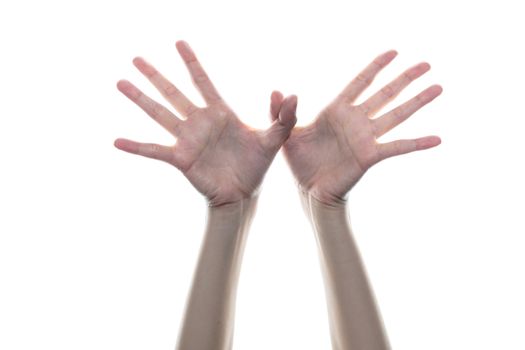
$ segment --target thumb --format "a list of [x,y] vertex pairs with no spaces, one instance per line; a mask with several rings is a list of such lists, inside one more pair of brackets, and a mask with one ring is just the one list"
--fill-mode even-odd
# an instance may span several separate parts
[[298,100],[297,95],[291,95],[284,100],[281,107],[279,114],[279,120],[280,124],[287,125],[291,131],[297,120],[296,115],[296,111]]
[[272,148],[279,148],[286,140],[297,121],[296,114],[297,102],[298,104],[297,96],[292,95],[287,97],[282,101],[278,115],[272,114],[273,122],[271,126],[267,131],[265,136],[268,146]]

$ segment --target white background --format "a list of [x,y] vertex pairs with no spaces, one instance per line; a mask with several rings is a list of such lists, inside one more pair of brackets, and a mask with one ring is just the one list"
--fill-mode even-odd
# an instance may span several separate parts
[[[435,82],[443,85],[444,93],[383,139],[441,135],[443,144],[431,150],[390,159],[372,168],[350,194],[349,215],[393,349],[525,349],[525,310],[523,197],[523,140],[524,22],[518,1],[326,1],[315,3],[300,1],[84,1],[44,1],[3,1],[0,8],[0,350],[50,349],[173,349],[204,228],[206,208],[204,201],[174,166],[118,151],[112,144],[116,137],[168,144],[175,140],[115,88],[117,80],[127,78],[151,96],[169,105],[130,62],[137,54],[145,57],[197,103],[201,101],[173,44],[183,38],[191,44],[224,98],[249,126],[267,128],[269,96],[273,88],[299,95],[298,124],[306,124],[375,56],[393,47],[399,54],[363,97],[371,94],[411,65],[428,60],[433,69],[406,89],[385,111],[404,101]],[[238,293],[234,349],[328,349],[330,344],[324,294],[314,237],[302,212],[291,176],[280,154],[267,174],[246,249]]]

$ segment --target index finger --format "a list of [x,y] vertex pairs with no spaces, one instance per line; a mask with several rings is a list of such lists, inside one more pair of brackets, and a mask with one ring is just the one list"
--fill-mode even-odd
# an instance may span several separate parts
[[180,113],[185,116],[188,116],[196,110],[197,108],[182,92],[167,79],[153,66],[142,57],[134,57],[133,63],[141,73],[147,77],[148,79],[175,108]]
[[350,103],[354,102],[359,96],[372,82],[377,74],[397,56],[397,51],[393,50],[390,50],[378,56],[348,84],[339,96],[345,100]]
[[179,133],[179,129],[181,120],[173,114],[166,108],[149,97],[127,80],[119,80],[117,84],[118,90],[140,107],[150,116],[168,131],[177,137]]
[[207,74],[201,65],[192,49],[190,47],[185,41],[177,41],[176,47],[180,55],[184,61],[189,71],[195,86],[200,92],[204,99],[208,104],[212,104],[221,101],[222,99],[210,80]]

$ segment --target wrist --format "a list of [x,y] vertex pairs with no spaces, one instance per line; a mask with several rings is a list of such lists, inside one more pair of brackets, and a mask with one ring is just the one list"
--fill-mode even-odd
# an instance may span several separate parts
[[222,191],[226,193],[215,193],[211,194],[203,193],[206,201],[207,206],[210,208],[229,208],[237,206],[242,206],[246,207],[246,204],[251,202],[256,201],[259,196],[260,191],[260,187],[258,187],[248,192],[249,191],[234,190]]
[[340,227],[347,227],[349,224],[349,220],[347,212],[347,206],[346,202],[332,202],[328,203],[318,199],[311,192],[300,190],[301,201],[305,212],[316,232],[324,231],[329,232]]
[[338,197],[326,195],[319,194],[319,191],[307,190],[303,188],[299,187],[299,193],[303,204],[303,208],[308,211],[311,211],[313,205],[319,210],[324,210],[328,211],[335,212],[339,211],[346,212],[347,202],[346,197]]
[[208,209],[208,217],[209,221],[220,222],[224,222],[230,224],[238,224],[239,226],[243,226],[247,223],[249,223],[255,212],[258,196],[254,194],[254,196],[220,204],[219,205],[209,202],[207,203]]

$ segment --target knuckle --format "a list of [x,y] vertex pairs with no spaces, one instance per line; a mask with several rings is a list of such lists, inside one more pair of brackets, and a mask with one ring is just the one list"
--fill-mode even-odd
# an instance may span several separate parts
[[373,119],[370,124],[371,125],[372,133],[376,136],[380,134],[380,125],[377,124],[381,123],[379,121],[379,119]]
[[394,95],[394,89],[389,85],[387,85],[380,90],[382,94],[386,96],[388,98],[392,98]]
[[363,73],[361,73],[356,76],[356,81],[358,81],[366,85],[372,84],[371,83],[373,79],[371,76]]
[[403,118],[404,112],[402,107],[397,107],[392,111],[394,118],[398,120]]
[[197,84],[205,83],[209,81],[209,78],[206,73],[202,72],[197,72],[193,77],[194,82]]
[[387,158],[384,152],[384,149],[382,145],[378,145],[376,148],[377,152],[376,153],[376,163],[386,158]]
[[393,147],[395,154],[401,154],[402,149],[402,145],[400,141],[396,141],[393,143]]
[[423,94],[419,93],[421,94],[416,95],[414,99],[416,106],[419,106],[423,104],[424,103]]
[[226,106],[220,105],[219,104],[216,108],[216,115],[220,118],[225,118],[230,114],[230,110]]
[[152,114],[155,119],[157,119],[161,116],[163,115],[164,109],[161,105],[157,103],[153,103],[152,108]]
[[378,150],[377,152],[370,153],[367,157],[364,164],[365,168],[365,170],[368,169],[381,160],[381,156]]
[[378,69],[382,69],[385,65],[385,64],[382,59],[382,55],[378,56],[373,62],[373,63]]
[[402,75],[403,80],[408,81],[406,82],[410,82],[414,80],[414,77],[407,71],[405,71]]
[[197,108],[194,106],[190,104],[184,108],[184,112],[186,116],[189,116],[193,114],[197,111]]
[[149,149],[150,153],[154,155],[154,156],[158,156],[158,155],[160,151],[160,149],[159,145],[154,144],[150,144],[149,147]]
[[166,96],[170,97],[175,96],[176,96],[179,94],[179,90],[172,84],[169,84],[164,90]]
[[170,127],[174,135],[180,135],[180,127],[181,127],[179,122],[175,122],[171,124]]
[[358,106],[358,107],[361,113],[368,117],[370,112],[370,106],[366,103],[364,103]]

